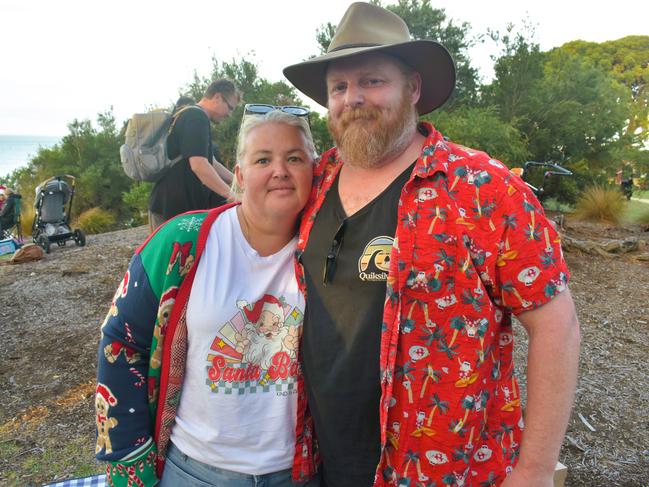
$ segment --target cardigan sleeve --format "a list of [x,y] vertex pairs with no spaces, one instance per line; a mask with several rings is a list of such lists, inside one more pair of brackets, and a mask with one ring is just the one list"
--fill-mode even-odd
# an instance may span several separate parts
[[120,476],[125,482],[137,470],[137,477],[147,485],[155,485],[155,445],[153,441],[153,419],[150,414],[148,397],[149,389],[148,371],[151,352],[151,347],[159,300],[153,291],[143,265],[140,253],[132,258],[127,271],[114,296],[108,313],[101,328],[102,333],[98,352],[97,385],[95,400],[97,435],[96,455],[99,460],[109,461],[108,474],[115,479],[115,485],[121,485]]

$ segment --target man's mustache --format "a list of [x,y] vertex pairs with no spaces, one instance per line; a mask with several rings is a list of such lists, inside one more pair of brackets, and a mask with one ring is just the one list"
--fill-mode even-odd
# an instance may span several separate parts
[[345,126],[355,121],[375,121],[380,119],[381,115],[381,110],[377,108],[373,107],[362,107],[358,108],[354,108],[344,111],[341,115],[339,120],[342,125]]

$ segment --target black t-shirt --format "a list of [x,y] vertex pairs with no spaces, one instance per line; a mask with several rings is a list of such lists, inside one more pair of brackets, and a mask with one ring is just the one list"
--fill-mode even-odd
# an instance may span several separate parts
[[168,156],[172,159],[182,155],[183,159],[172,166],[161,179],[156,182],[152,190],[149,205],[151,211],[162,216],[166,219],[187,211],[209,208],[209,196],[210,190],[203,184],[192,170],[188,158],[194,156],[206,157],[211,164],[213,149],[211,139],[209,116],[199,107],[187,109],[180,114],[172,131],[167,141]]
[[[208,200],[208,207],[211,208],[217,207],[227,203],[226,198],[217,193],[213,191],[209,191]],[[213,147],[213,158],[222,163],[222,159],[220,151],[217,145],[212,141]]]
[[306,250],[300,258],[304,266],[307,290],[307,305],[303,331],[302,349],[307,392],[323,463],[323,480],[326,487],[364,487],[372,485],[380,454],[379,404],[380,400],[379,354],[382,319],[390,255],[397,222],[397,210],[400,193],[412,170],[412,165],[375,199],[350,217],[346,217],[338,192],[338,177],[334,182],[315,220]]

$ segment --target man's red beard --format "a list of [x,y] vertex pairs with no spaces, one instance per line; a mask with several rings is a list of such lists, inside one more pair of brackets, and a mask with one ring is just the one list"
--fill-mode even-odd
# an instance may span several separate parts
[[405,92],[394,113],[374,107],[365,107],[346,110],[335,120],[330,116],[328,120],[328,127],[345,163],[364,168],[370,168],[380,166],[391,158],[400,155],[408,146],[416,129],[417,118],[415,108],[406,101]]

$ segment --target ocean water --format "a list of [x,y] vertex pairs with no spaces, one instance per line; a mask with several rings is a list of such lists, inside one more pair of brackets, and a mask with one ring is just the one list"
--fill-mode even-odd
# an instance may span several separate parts
[[39,147],[49,148],[60,142],[61,137],[55,136],[19,135],[0,135],[0,178],[6,177],[14,170],[26,165],[32,157],[37,154]]

